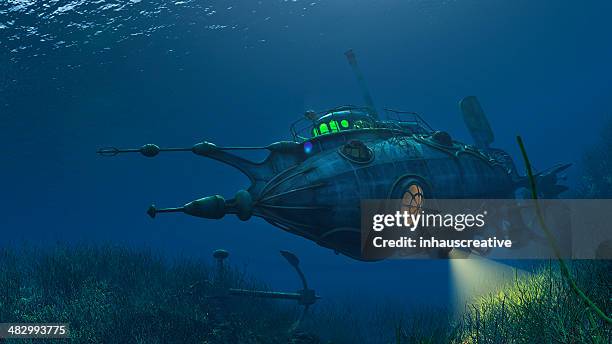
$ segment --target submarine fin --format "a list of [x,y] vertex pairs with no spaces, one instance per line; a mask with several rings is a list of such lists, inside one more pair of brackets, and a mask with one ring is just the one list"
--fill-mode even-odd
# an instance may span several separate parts
[[[534,177],[538,186],[538,192],[540,197],[550,199],[559,197],[560,194],[568,190],[568,187],[558,183],[566,179],[562,173],[572,165],[570,162],[565,164],[559,164],[540,172],[536,173]],[[520,180],[517,184],[518,187],[529,187],[529,178],[526,176],[520,178]]]
[[464,121],[470,132],[476,146],[480,148],[489,148],[489,146],[494,140],[494,136],[486,116],[478,100],[475,96],[469,96],[462,99],[459,103],[460,108],[463,114]]

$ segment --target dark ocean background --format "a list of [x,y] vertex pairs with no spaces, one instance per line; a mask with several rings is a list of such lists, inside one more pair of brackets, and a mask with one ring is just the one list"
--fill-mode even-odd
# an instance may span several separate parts
[[284,249],[298,253],[311,285],[327,299],[349,299],[366,303],[389,299],[409,305],[445,305],[455,297],[447,261],[390,261],[375,263],[359,263],[256,219],[241,223],[234,215],[215,222],[171,213],[152,220],[144,214],[150,203],[173,207],[207,195],[218,194],[230,197],[249,184],[247,178],[228,166],[187,153],[162,154],[153,160],[132,154],[108,159],[95,154],[97,148],[106,146],[137,147],[147,142],[167,147],[190,146],[203,139],[220,145],[259,146],[289,138],[288,126],[308,109],[321,110],[344,104],[362,105],[361,94],[343,53],[350,48],[354,49],[377,106],[417,111],[435,128],[448,131],[458,140],[471,141],[456,104],[463,96],[477,95],[497,136],[494,146],[509,150],[522,170],[514,135],[522,134],[537,170],[565,161],[577,164],[569,171],[569,186],[580,183],[580,163],[584,150],[596,141],[600,126],[612,112],[612,30],[609,22],[611,1],[434,1],[297,0],[249,1],[82,0],[66,1],[7,0],[0,2],[0,222],[1,245],[51,246],[57,243],[111,243],[154,250],[170,257],[181,256],[208,259],[214,248],[229,249],[231,261],[277,289],[298,289],[298,281],[277,250]]

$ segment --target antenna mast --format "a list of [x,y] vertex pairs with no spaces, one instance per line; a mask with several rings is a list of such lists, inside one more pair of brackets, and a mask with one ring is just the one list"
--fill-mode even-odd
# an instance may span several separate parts
[[347,57],[348,61],[351,66],[359,84],[362,90],[362,94],[365,101],[366,105],[370,110],[372,116],[376,119],[378,119],[378,115],[371,96],[362,73],[357,63],[355,54],[352,49],[345,52],[345,56]]

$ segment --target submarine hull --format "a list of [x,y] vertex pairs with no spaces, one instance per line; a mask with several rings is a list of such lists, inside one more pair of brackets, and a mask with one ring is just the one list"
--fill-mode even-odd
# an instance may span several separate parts
[[[250,192],[254,194],[253,215],[261,217],[278,227],[304,237],[356,259],[361,259],[360,202],[366,199],[400,199],[406,190],[408,183],[417,183],[422,189],[424,198],[447,199],[476,198],[512,198],[516,187],[513,178],[513,166],[503,159],[466,145],[452,141],[437,142],[430,136],[404,135],[392,130],[372,129],[318,137],[310,141],[314,152],[302,162],[280,173],[264,183],[252,186]],[[359,149],[366,154],[359,155]]]

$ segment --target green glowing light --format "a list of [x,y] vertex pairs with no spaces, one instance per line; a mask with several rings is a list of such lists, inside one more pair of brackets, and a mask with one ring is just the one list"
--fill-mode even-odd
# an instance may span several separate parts
[[349,121],[345,119],[344,119],[342,120],[341,120],[340,124],[342,127],[343,128],[348,128],[349,126]]
[[324,135],[329,133],[329,129],[327,125],[328,124],[323,123],[321,125],[320,123],[319,130],[321,135]]
[[330,127],[332,132],[334,133],[339,131],[338,122],[334,120],[333,120],[329,122],[329,127]]

